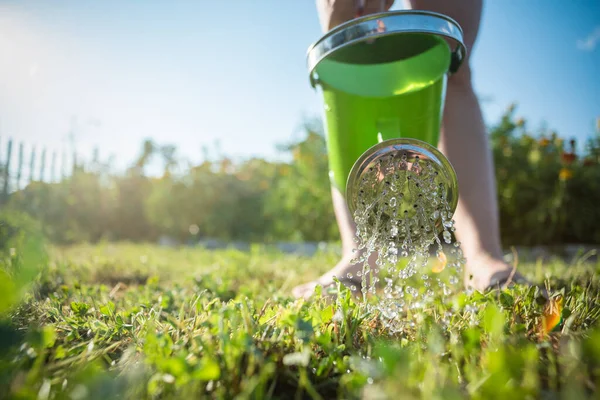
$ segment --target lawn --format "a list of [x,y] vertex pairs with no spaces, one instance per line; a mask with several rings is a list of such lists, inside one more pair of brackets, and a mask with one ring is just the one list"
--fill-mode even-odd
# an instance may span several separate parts
[[420,310],[412,310],[404,317],[414,322],[405,332],[392,335],[382,327],[379,316],[353,301],[350,292],[344,289],[332,302],[318,296],[310,303],[291,298],[289,292],[295,284],[317,276],[337,261],[337,254],[325,253],[310,257],[282,254],[259,246],[246,253],[234,250],[212,251],[188,248],[172,249],[126,243],[51,249],[34,289],[3,319],[0,365],[0,396],[11,398],[68,399],[151,398],[293,398],[446,399],[597,398],[600,381],[600,263],[583,262],[584,256],[572,261],[520,262],[518,269],[532,280],[545,283],[554,295],[549,303],[539,299],[536,288],[521,287],[484,294],[458,292]]

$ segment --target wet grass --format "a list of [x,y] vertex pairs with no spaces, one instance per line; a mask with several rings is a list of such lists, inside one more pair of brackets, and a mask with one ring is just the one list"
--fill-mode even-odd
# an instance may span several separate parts
[[[248,252],[161,248],[153,246],[118,244],[52,249],[32,293],[6,315],[1,326],[0,396],[12,398],[98,398],[324,398],[459,399],[532,398],[597,398],[600,381],[600,264],[556,261],[520,264],[518,269],[533,281],[544,282],[554,295],[547,304],[536,296],[536,288],[518,287],[500,292],[466,294],[461,292],[409,315],[415,326],[391,337],[381,325],[378,317],[356,304],[345,288],[333,302],[320,297],[310,302],[293,300],[288,293],[295,284],[318,276],[337,261],[337,255],[329,253],[310,257],[286,255],[257,247]],[[444,306],[455,309],[446,330],[440,322]],[[5,268],[12,262],[4,259]]]

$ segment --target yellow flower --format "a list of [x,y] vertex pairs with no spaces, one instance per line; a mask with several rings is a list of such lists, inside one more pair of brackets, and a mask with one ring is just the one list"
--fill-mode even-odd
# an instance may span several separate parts
[[440,251],[437,253],[437,257],[438,261],[434,263],[434,265],[431,272],[438,273],[442,272],[445,268],[447,264],[447,258],[444,252]]
[[559,173],[559,178],[561,181],[565,181],[571,179],[573,176],[573,171],[570,169],[566,168],[562,168]]
[[290,171],[290,167],[287,165],[283,165],[280,170],[280,174],[283,176],[285,176],[289,175]]
[[528,158],[531,163],[535,164],[539,162],[541,158],[541,155],[539,149],[532,150],[529,154]]

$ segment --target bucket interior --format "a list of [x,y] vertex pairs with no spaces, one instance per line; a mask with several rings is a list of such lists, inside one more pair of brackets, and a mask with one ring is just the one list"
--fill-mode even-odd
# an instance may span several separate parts
[[362,97],[390,97],[417,91],[431,85],[447,72],[450,66],[451,52],[449,45],[444,39],[436,35],[419,33],[402,33],[379,37],[371,42],[363,41],[347,45],[336,50],[320,61],[315,70],[320,82],[327,85],[331,89]]

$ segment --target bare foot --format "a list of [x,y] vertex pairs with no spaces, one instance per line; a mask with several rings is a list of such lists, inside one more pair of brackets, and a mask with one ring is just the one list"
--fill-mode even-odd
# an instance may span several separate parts
[[[315,288],[319,285],[323,287],[325,290],[336,285],[333,278],[335,277],[344,285],[351,289],[352,284],[357,287],[352,293],[360,294],[360,284],[361,280],[357,273],[362,270],[362,263],[352,263],[352,260],[357,256],[353,254],[349,256],[344,256],[340,262],[332,269],[324,274],[316,280],[295,287],[292,291],[293,296],[297,298],[302,298],[309,299],[314,293]],[[375,254],[370,256],[371,265],[373,265],[377,255]]]
[[[519,284],[532,286],[534,284],[529,281],[512,266],[509,265],[502,260],[495,259],[490,257],[482,257],[472,261],[468,260],[464,280],[465,286],[483,292],[492,289],[505,288],[515,284]],[[540,287],[541,295],[548,298],[548,293],[544,288]]]
[[467,288],[469,287],[482,292],[489,288],[501,285],[510,277],[513,272],[513,268],[501,260],[495,259],[491,257],[484,256],[477,258],[471,258],[467,259],[467,264],[465,270],[464,283]]

